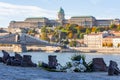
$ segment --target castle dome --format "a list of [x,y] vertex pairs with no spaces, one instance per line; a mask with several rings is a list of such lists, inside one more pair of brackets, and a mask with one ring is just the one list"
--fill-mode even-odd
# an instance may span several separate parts
[[59,12],[60,13],[64,14],[64,11],[61,6]]

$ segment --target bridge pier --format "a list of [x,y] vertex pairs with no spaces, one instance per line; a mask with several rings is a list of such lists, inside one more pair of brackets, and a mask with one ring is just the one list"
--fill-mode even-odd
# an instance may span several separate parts
[[13,47],[13,52],[26,52],[27,50],[26,45],[22,44],[14,44]]

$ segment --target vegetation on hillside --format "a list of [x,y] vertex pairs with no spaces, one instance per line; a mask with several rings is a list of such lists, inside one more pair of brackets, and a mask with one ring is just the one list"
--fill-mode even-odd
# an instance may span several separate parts
[[[67,24],[63,26],[57,26],[53,28],[45,26],[41,27],[41,31],[39,35],[40,35],[40,39],[45,40],[50,42],[54,42],[63,44],[67,45],[68,44],[71,46],[76,46],[77,44],[76,38],[77,39],[83,39],[85,34],[96,33],[97,33],[110,30],[119,31],[120,29],[120,25],[117,25],[113,24],[107,27],[101,27],[97,26],[99,27],[94,26],[90,28],[91,27],[85,27],[74,24]],[[37,31],[34,29],[30,29],[26,31],[28,34],[33,35],[37,34]],[[103,46],[112,46],[112,44],[103,44]]]

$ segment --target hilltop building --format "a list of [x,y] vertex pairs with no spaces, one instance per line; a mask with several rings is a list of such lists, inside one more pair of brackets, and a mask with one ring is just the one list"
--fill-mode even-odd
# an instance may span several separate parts
[[110,26],[112,24],[118,24],[116,25],[120,24],[120,20],[118,19],[105,19],[99,20],[101,19],[96,19],[95,17],[91,16],[74,16],[69,19],[65,19],[65,13],[63,9],[61,7],[58,13],[58,19],[56,20],[51,20],[45,17],[38,17],[34,18],[36,17],[31,18],[27,18],[23,21],[11,21],[8,27],[11,28],[40,28],[42,26],[52,26],[50,27],[55,26],[57,26],[66,24],[70,23],[68,24],[76,24],[81,26],[88,27],[96,26],[103,27]]
[[65,15],[64,11],[61,7],[58,13],[58,19],[56,20],[51,20],[45,17],[39,17],[27,18],[23,21],[11,21],[8,27],[11,28],[39,28],[43,26],[52,26],[50,27],[55,26],[66,24]]

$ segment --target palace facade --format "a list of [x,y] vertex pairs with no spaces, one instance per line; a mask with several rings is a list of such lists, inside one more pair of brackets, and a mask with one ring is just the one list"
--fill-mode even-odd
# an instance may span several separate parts
[[70,23],[68,24],[76,24],[80,26],[89,27],[96,26],[103,27],[110,26],[112,24],[118,24],[116,25],[120,24],[120,20],[118,19],[96,19],[95,17],[91,16],[74,16],[69,19],[65,19],[65,14],[63,9],[61,7],[58,13],[58,19],[56,20],[51,20],[45,17],[38,17],[34,18],[36,17],[31,18],[27,18],[23,21],[12,21],[10,22],[8,27],[11,28],[39,28],[43,26],[52,26],[50,27],[55,26],[57,26],[66,24]]

